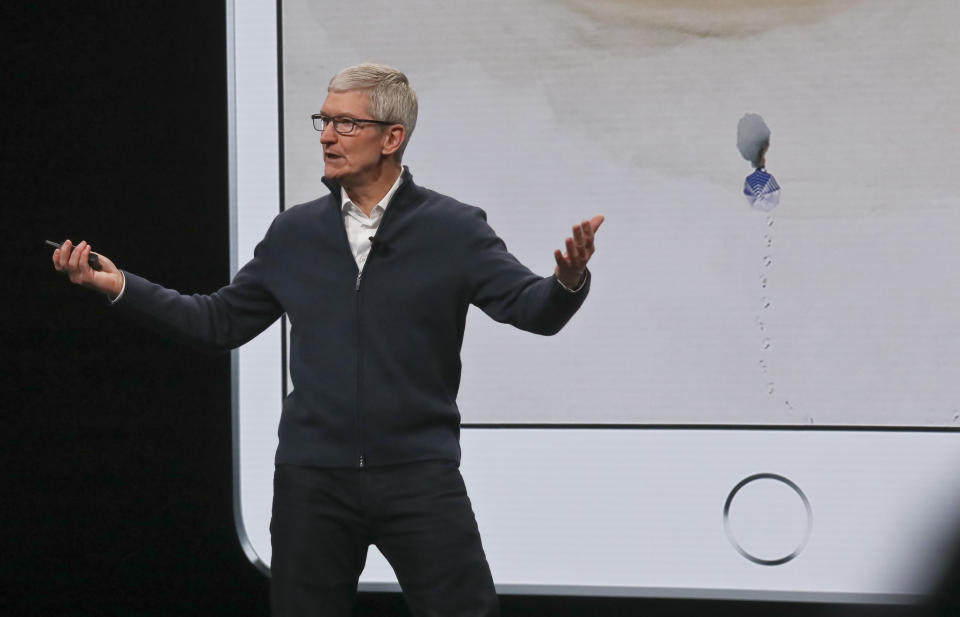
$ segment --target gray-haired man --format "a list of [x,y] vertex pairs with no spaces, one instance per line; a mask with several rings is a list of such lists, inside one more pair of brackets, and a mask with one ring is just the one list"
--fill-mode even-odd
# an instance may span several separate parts
[[460,379],[460,350],[468,305],[475,304],[496,320],[541,334],[555,334],[580,307],[589,289],[588,264],[601,215],[575,226],[551,278],[536,276],[515,259],[487,224],[483,211],[415,184],[400,159],[416,123],[417,97],[402,72],[380,65],[365,64],[344,69],[331,80],[325,102],[313,119],[323,147],[328,195],[287,210],[276,217],[254,254],[229,285],[208,296],[185,296],[119,269],[102,255],[100,272],[89,267],[90,246],[66,243],[53,254],[54,266],[75,281],[112,296],[115,307],[192,344],[226,350],[250,340],[285,312],[291,320],[291,377],[295,388],[284,402],[274,483],[271,601],[274,616],[350,615],[369,546],[375,544],[393,566],[412,612],[417,615],[497,615],[498,601],[471,507],[459,470],[459,413],[455,401]]

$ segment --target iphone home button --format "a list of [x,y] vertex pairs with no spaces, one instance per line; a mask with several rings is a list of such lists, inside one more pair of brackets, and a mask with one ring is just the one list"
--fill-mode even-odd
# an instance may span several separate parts
[[801,553],[811,536],[813,519],[811,505],[807,497],[797,484],[784,476],[772,473],[758,473],[745,478],[736,484],[729,493],[723,508],[724,529],[732,546],[741,556],[759,565],[774,566],[789,562]]

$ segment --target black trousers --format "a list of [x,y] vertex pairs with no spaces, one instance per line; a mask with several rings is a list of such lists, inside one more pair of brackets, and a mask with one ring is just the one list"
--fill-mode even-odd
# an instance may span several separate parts
[[358,578],[364,566],[369,545],[375,544],[393,567],[410,610],[415,616],[488,617],[499,615],[499,604],[471,505],[458,467],[452,462],[431,461],[386,467],[342,470],[279,465],[275,469],[273,509],[270,528],[272,546],[271,581],[271,613],[273,617],[352,616],[356,595]]

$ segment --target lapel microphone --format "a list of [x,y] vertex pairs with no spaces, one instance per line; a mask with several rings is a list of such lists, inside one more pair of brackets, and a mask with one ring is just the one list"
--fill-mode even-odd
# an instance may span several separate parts
[[387,246],[385,242],[375,236],[375,235],[368,238],[371,243],[371,252],[378,250],[381,252],[386,252]]

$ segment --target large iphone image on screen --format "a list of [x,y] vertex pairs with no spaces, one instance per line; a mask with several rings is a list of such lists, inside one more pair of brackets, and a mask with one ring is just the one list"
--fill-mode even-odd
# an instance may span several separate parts
[[[537,0],[466,3],[373,1],[362,3],[363,18],[321,0],[289,0],[269,7],[230,2],[233,267],[244,264],[276,212],[324,195],[322,148],[309,118],[323,103],[329,78],[343,67],[371,60],[403,69],[418,92],[421,113],[404,160],[418,183],[482,208],[512,254],[538,274],[552,274],[552,254],[573,223],[603,213],[589,299],[556,337],[538,337],[496,322],[474,307],[468,312],[458,402],[462,419],[463,466],[495,578],[503,592],[902,599],[922,592],[934,569],[942,531],[960,519],[960,485],[953,479],[960,423],[960,261],[960,185],[952,171],[960,157],[960,76],[951,64],[960,47],[951,29],[960,11],[953,2],[772,0],[716,2]],[[234,354],[237,520],[250,559],[269,565],[269,499],[280,399],[294,388],[285,369],[286,321]],[[744,195],[744,180],[757,167],[738,153],[738,121],[758,113],[771,132],[763,170],[775,177],[778,201],[759,204]],[[396,585],[388,564],[372,555],[362,579],[367,588]]]

